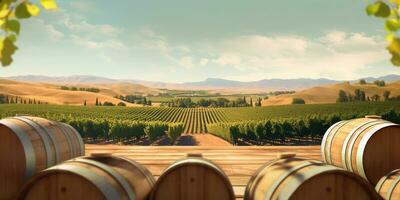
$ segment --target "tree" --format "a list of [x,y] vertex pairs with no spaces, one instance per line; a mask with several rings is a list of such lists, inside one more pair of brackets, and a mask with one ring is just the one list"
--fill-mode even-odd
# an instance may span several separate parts
[[375,83],[374,84],[378,86],[379,87],[384,87],[386,85],[385,81],[381,80],[377,80],[373,82]]
[[392,56],[391,63],[396,66],[400,66],[400,37],[396,35],[400,28],[400,17],[399,19],[400,11],[399,9],[400,5],[400,1],[396,0],[386,1],[378,0],[366,7],[366,13],[370,16],[374,16],[380,18],[385,19],[384,26],[387,32],[387,39],[389,44],[386,48]]
[[366,93],[363,91],[361,91],[360,96],[360,101],[366,101]]
[[[9,66],[13,60],[12,56],[18,48],[15,44],[18,36],[20,32],[21,28],[20,20],[27,19],[31,17],[39,15],[40,9],[37,5],[33,3],[28,0],[21,1],[17,0],[4,0],[0,2],[0,16],[1,28],[3,33],[0,39],[0,61],[3,66]],[[55,0],[39,0],[44,9],[48,9],[49,10],[53,9],[57,9],[57,6]]]
[[95,105],[98,106],[99,104],[98,98],[96,98]]
[[305,100],[301,98],[293,98],[292,103],[293,104],[305,104]]
[[360,101],[361,99],[361,90],[359,89],[357,89],[353,92],[355,93],[354,98],[355,101]]
[[116,105],[125,107],[127,105],[123,102],[120,102]]
[[349,99],[345,91],[344,90],[340,90],[338,94],[338,97],[336,102],[348,102],[349,100]]
[[4,104],[8,103],[7,98],[7,96],[2,94],[0,94],[0,104]]
[[251,97],[250,99],[250,105],[252,108],[253,105],[253,101]]
[[359,82],[360,85],[364,85],[367,84],[366,80],[362,79],[360,79]]
[[377,94],[376,94],[372,96],[371,99],[373,101],[379,101],[380,100],[380,96]]
[[387,101],[391,98],[390,97],[391,92],[387,90],[385,90],[383,94],[384,101]]
[[103,104],[103,106],[114,106],[116,105],[111,102],[105,101]]
[[84,106],[88,105],[87,104],[86,100],[84,100]]

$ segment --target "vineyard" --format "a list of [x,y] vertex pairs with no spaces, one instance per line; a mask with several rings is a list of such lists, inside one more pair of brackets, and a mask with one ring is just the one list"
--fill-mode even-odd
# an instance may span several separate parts
[[12,104],[0,105],[0,117],[3,118],[18,115],[32,115],[68,123],[73,126],[86,138],[137,138],[148,137],[155,140],[166,132],[172,134],[171,138],[176,139],[178,132],[191,134],[200,133],[211,133],[237,145],[242,141],[253,141],[253,144],[264,144],[277,142],[286,143],[288,138],[305,137],[320,138],[329,126],[340,120],[353,118],[371,114],[383,115],[387,119],[399,123],[400,113],[400,102],[374,102],[360,103],[354,102],[352,103],[313,105],[296,105],[261,107],[227,108],[182,108],[148,107],[133,108],[119,107],[71,106],[43,105],[18,105]]

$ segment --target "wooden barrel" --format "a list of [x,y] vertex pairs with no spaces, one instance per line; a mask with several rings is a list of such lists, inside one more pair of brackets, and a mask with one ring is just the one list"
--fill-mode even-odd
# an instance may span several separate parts
[[400,168],[400,139],[400,126],[396,124],[381,119],[377,116],[367,116],[363,118],[356,119],[338,122],[330,127],[324,135],[321,146],[322,160],[328,164],[334,165],[340,167],[357,174],[367,179],[371,184],[375,185],[382,176],[395,169]]
[[244,199],[249,200],[257,200],[261,199],[278,200],[288,199],[295,200],[297,199],[318,200],[322,199],[327,200],[340,200],[344,199],[361,200],[373,200],[380,199],[378,194],[374,190],[367,181],[362,178],[343,169],[333,166],[327,165],[319,161],[313,160],[308,160],[304,158],[290,157],[292,158],[279,159],[269,162],[258,170],[250,179],[245,191]]
[[76,199],[95,200],[99,199],[116,200],[142,200],[147,199],[153,186],[155,181],[151,173],[141,165],[136,162],[123,157],[109,156],[111,155],[102,156],[93,155],[86,157],[82,157],[73,159],[43,171],[34,176],[32,179],[25,184],[18,199],[25,200],[33,200],[37,199],[46,200],[65,200]]
[[398,169],[393,171],[381,178],[376,186],[376,190],[381,196],[382,197],[387,200],[399,200],[400,198],[400,169]]
[[194,157],[190,156],[190,157],[177,161],[168,167],[157,180],[152,192],[150,199],[153,200],[225,200],[234,200],[235,197],[232,186],[228,178],[220,168],[211,162],[201,157]]
[[36,117],[20,116],[0,120],[0,159],[2,164],[0,166],[0,199],[14,199],[17,192],[25,181],[38,172],[66,160],[76,157],[84,155],[84,145],[82,139],[76,130],[70,126],[66,124]]

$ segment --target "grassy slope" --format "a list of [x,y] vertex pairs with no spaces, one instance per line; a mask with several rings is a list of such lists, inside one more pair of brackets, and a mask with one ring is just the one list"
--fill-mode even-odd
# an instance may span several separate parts
[[294,94],[286,95],[275,96],[268,99],[262,102],[263,106],[276,105],[280,105],[291,104],[293,98],[301,98],[305,100],[307,104],[313,104],[332,103],[336,102],[339,90],[343,90],[350,94],[354,94],[354,89],[360,89],[366,92],[366,96],[371,96],[375,94],[382,96],[385,90],[391,91],[391,96],[396,96],[400,95],[400,81],[389,84],[384,87],[379,87],[373,84],[362,85],[356,84],[341,83],[339,84],[327,85],[315,87],[298,92]]
[[[94,104],[97,97],[101,102],[108,101],[116,104],[122,101],[121,100],[114,98],[115,95],[120,94],[124,95],[129,94],[134,91],[137,92],[144,92],[155,93],[157,90],[149,89],[146,90],[146,87],[139,85],[131,84],[129,85],[121,83],[122,84],[112,84],[108,85],[104,84],[78,85],[74,86],[81,87],[95,87],[100,89],[100,93],[96,93],[81,91],[75,91],[61,90],[59,85],[50,84],[42,83],[35,83],[27,82],[15,81],[0,79],[0,93],[15,96],[21,97],[25,99],[34,99],[54,104],[82,105],[86,99],[88,105]],[[126,103],[130,106],[135,106],[137,105]]]

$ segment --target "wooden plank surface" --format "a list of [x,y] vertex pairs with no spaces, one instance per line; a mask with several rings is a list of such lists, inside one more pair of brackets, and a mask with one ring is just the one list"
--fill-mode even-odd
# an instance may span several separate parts
[[248,181],[252,174],[265,163],[276,158],[279,153],[290,152],[296,153],[298,156],[321,160],[320,150],[320,146],[242,146],[238,147],[234,146],[215,146],[211,147],[203,146],[130,146],[108,145],[94,145],[86,144],[86,155],[93,153],[111,153],[115,155],[124,156],[134,160],[140,163],[149,169],[156,179],[161,175],[164,169],[177,160],[185,157],[189,154],[202,154],[203,157],[212,161],[220,167],[230,179],[237,199],[243,199],[243,195]]

